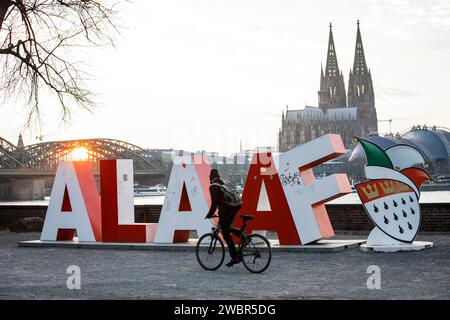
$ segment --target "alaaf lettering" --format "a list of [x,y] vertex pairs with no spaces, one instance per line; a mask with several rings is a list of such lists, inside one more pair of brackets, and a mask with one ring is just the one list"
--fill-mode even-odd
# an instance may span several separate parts
[[[133,186],[133,160],[100,160],[100,177],[101,193],[100,197],[90,164],[86,162],[61,162],[58,167],[42,233],[41,241],[72,240],[76,231],[79,242],[118,242],[137,243],[141,242],[171,243],[188,241],[190,231],[196,231],[198,235],[210,232],[211,224],[203,218],[211,203],[209,191],[209,173],[211,168],[206,157],[181,156],[175,159],[168,184],[168,188],[158,223],[134,223]],[[251,230],[272,230],[277,232],[280,244],[285,245],[307,244],[325,238],[333,236],[334,232],[326,211],[324,203],[351,192],[347,176],[343,174],[334,174],[316,181],[312,170],[315,166],[345,154],[345,148],[339,135],[329,134],[277,156],[267,153],[255,154],[249,170],[242,198],[243,202],[242,212],[254,214],[255,218],[250,226]],[[241,224],[239,214],[235,223],[237,227]]]

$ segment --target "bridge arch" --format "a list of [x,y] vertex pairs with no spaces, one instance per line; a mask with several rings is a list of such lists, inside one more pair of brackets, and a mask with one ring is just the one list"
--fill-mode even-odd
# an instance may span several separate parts
[[89,160],[94,162],[94,166],[97,166],[99,160],[108,159],[133,159],[135,170],[157,172],[162,173],[167,169],[162,159],[157,158],[148,150],[124,141],[113,139],[103,138],[45,142],[29,145],[22,148],[18,148],[7,140],[0,137],[0,169],[25,169],[41,171],[55,171],[59,160],[66,160],[69,155],[73,150],[83,147],[87,149]]

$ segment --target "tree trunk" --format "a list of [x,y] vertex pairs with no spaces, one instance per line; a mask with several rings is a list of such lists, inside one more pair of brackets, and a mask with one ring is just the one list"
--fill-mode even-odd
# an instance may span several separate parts
[[11,4],[9,0],[0,0],[0,30],[1,30],[5,15],[6,15],[7,11]]

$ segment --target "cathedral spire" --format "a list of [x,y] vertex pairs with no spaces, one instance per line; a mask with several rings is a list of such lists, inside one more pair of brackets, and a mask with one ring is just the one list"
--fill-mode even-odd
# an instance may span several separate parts
[[330,27],[329,36],[328,48],[327,57],[326,68],[325,72],[326,76],[337,76],[339,75],[339,71],[336,53],[332,29],[332,25],[330,22],[329,29]]
[[361,34],[360,29],[360,23],[358,19],[357,24],[357,34],[355,50],[354,62],[353,69],[353,73],[357,75],[363,75],[367,73],[367,67],[364,52]]
[[24,148],[24,144],[23,139],[21,133],[20,133],[18,138],[17,147],[17,148],[21,149]]
[[362,136],[366,136],[378,133],[377,116],[375,106],[375,99],[373,85],[370,71],[367,66],[365,56],[362,40],[359,19],[357,22],[357,30],[354,61],[353,68],[350,72],[349,76],[348,95],[348,107],[357,107],[357,119],[360,130]]
[[323,110],[330,108],[347,107],[346,99],[345,86],[342,73],[339,69],[333,34],[332,25],[330,22],[329,29],[329,36],[327,52],[327,58],[324,73],[321,66],[321,74],[320,89],[318,93],[319,105]]

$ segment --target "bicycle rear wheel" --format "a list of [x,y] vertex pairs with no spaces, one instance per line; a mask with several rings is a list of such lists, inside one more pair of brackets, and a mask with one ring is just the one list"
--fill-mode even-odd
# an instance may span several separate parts
[[218,269],[222,264],[224,260],[225,254],[225,250],[224,245],[221,239],[212,233],[207,233],[209,234],[205,234],[198,240],[196,248],[196,256],[199,263],[202,268],[209,271],[214,271]]
[[267,269],[271,261],[271,250],[269,241],[261,235],[257,234],[253,234],[248,236],[242,248],[242,261],[244,265],[247,270],[253,273],[261,273]]

